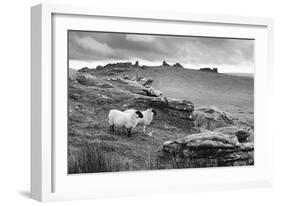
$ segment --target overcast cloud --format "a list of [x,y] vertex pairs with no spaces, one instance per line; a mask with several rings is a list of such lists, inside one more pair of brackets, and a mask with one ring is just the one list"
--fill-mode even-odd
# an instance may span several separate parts
[[141,60],[149,62],[161,62],[165,60],[169,63],[174,63],[178,62],[184,65],[204,65],[208,66],[212,65],[216,66],[221,65],[227,65],[231,67],[250,68],[253,70],[254,41],[252,40],[213,38],[193,37],[164,36],[111,33],[85,32],[71,31],[69,34],[69,59],[90,62],[95,61],[100,62],[123,61],[130,61]]

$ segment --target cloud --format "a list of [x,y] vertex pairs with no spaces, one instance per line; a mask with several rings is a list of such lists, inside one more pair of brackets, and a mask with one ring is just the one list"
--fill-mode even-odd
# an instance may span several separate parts
[[91,50],[93,52],[98,53],[104,55],[108,55],[112,53],[112,49],[105,43],[101,43],[92,38],[88,36],[80,38],[77,36],[75,37],[74,37],[77,43],[81,45],[85,50]]
[[155,39],[156,38],[150,35],[136,35],[128,34],[127,33],[126,38],[128,41],[143,42],[148,42],[150,43],[154,41]]
[[217,38],[178,36],[148,35],[116,33],[71,31],[69,34],[69,59],[84,61],[110,61],[114,60],[119,61],[128,60],[136,60],[140,59],[151,62],[160,62],[164,60],[171,63],[179,62],[188,65],[229,65],[233,66],[246,65],[253,65],[254,57],[254,40]]

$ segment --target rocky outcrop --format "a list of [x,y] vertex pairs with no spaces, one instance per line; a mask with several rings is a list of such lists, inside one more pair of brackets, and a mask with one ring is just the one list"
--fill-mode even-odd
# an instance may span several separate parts
[[237,137],[239,142],[246,142],[250,136],[250,133],[248,131],[241,129],[239,131],[238,129],[235,133],[235,134]]
[[103,68],[129,68],[133,66],[134,65],[130,62],[119,62],[115,63],[111,63],[104,66]]
[[244,143],[239,143],[236,138],[232,138],[228,135],[217,131],[208,131],[202,133],[194,134],[181,138],[175,141],[170,141],[164,142],[163,147],[159,152],[159,161],[167,167],[187,168],[206,167],[231,166],[254,165],[254,147],[253,143],[248,142]]
[[96,70],[100,70],[103,69],[103,66],[99,65],[96,67]]
[[94,69],[87,68],[89,67],[84,67],[80,69],[79,68],[78,72],[89,72],[93,70]]
[[171,66],[164,60],[162,64],[162,66]]
[[109,83],[98,79],[94,76],[90,74],[86,73],[78,73],[78,74],[75,79],[79,84],[86,86],[93,86],[103,88],[114,88],[112,87],[114,86]]
[[183,68],[183,67],[180,63],[176,63],[172,66],[177,67]]
[[164,97],[151,97],[139,96],[135,98],[136,102],[133,104],[147,105],[151,107],[160,109],[163,112],[167,115],[181,119],[185,120],[190,121],[190,125],[188,126],[192,126],[193,124],[194,119],[192,118],[193,116],[192,114],[194,110],[194,105],[191,101],[177,99]]
[[118,77],[112,77],[114,78],[110,78],[107,80],[118,83],[118,87],[123,90],[126,91],[128,91],[134,94],[142,95],[146,95],[145,87],[144,87],[141,85],[136,81],[130,80],[131,79],[126,79]]
[[218,73],[218,69],[216,68],[210,69],[212,68],[206,67],[205,68],[201,68],[198,70],[206,72],[211,72]]
[[146,96],[154,97],[158,97],[162,95],[162,92],[159,91],[155,89],[151,86],[153,82],[153,79],[149,78],[140,77],[132,76],[126,74],[122,76],[124,77],[122,78],[118,77],[116,78],[111,78],[108,80],[117,82],[122,83],[121,88],[123,84],[123,89],[125,86],[126,90],[133,92],[132,93],[143,95]]
[[193,112],[194,110],[194,104],[191,102],[190,101],[177,99],[164,97],[157,97],[151,98],[139,96],[139,97],[136,98],[136,101],[145,103],[157,107],[163,107],[171,109],[178,110],[184,112]]
[[162,95],[162,92],[153,88],[154,87],[147,87],[149,88],[145,87],[143,89],[146,93],[147,96],[152,97],[158,97]]
[[108,80],[115,82],[122,83],[118,86],[123,89],[131,92],[135,94],[152,97],[158,97],[162,95],[162,92],[159,91],[148,85],[150,81],[148,79],[141,81],[143,82],[137,81],[137,79],[135,77],[131,79],[131,77],[125,76],[122,78],[119,77],[115,78],[109,78]]
[[209,130],[213,130],[217,128],[224,127],[231,125],[235,125],[238,120],[239,119],[233,116],[229,113],[222,111],[217,108],[213,106],[209,106],[207,107],[203,107],[197,108],[194,112],[194,118],[195,122],[194,122],[196,127],[198,127]]
[[229,136],[229,138],[231,138],[235,139],[241,143],[246,142],[253,142],[254,138],[254,131],[251,127],[243,126],[232,126],[228,127],[223,127],[215,129],[214,131],[220,132]]
[[150,67],[146,65],[142,65],[141,68],[144,69],[148,69]]
[[153,80],[154,79],[141,77],[136,80],[143,86],[147,88],[151,87],[153,82]]
[[139,67],[139,62],[137,61],[136,60],[135,64],[133,64],[130,62],[124,62],[110,63],[103,66],[100,65],[95,68],[98,70],[107,69],[122,68],[124,69],[134,67]]

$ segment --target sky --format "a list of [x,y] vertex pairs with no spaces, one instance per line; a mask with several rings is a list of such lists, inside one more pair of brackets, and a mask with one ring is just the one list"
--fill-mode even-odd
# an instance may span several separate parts
[[170,64],[173,64],[178,62],[186,68],[194,69],[198,69],[202,67],[217,67],[220,73],[254,73],[254,40],[244,39],[211,38],[205,37],[177,36],[154,35],[138,34],[114,33],[80,31],[69,31],[69,68],[78,69],[85,67],[94,68],[99,65],[104,65],[108,63],[130,61],[133,63],[138,60],[140,65],[147,65],[154,66],[162,64],[163,60]]

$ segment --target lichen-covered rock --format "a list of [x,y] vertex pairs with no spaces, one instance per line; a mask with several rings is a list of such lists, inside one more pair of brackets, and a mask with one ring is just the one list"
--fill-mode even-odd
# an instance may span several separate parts
[[109,83],[98,79],[94,76],[90,74],[86,73],[83,73],[78,75],[77,74],[76,81],[82,85],[87,86],[91,86],[103,88],[114,88],[112,87],[114,86]]
[[136,98],[137,103],[138,102],[143,103],[156,107],[165,108],[173,110],[177,110],[183,112],[188,112],[191,114],[194,110],[194,105],[192,102],[185,100],[164,97],[144,97],[140,96]]
[[194,125],[194,121],[192,113],[194,109],[194,106],[192,102],[184,100],[180,100],[169,98],[163,97],[165,96],[156,97],[140,96],[135,97],[135,101],[131,102],[131,105],[135,107],[144,108],[149,108],[149,107],[153,108],[157,111],[157,115],[155,118],[165,119],[166,122],[171,125],[185,130],[189,129],[188,130],[192,129]]
[[173,167],[175,166],[179,168],[210,167],[225,166],[229,166],[254,165],[254,147],[253,143],[240,143],[235,139],[229,137],[229,135],[219,132],[211,131],[207,131],[207,132],[189,135],[185,137],[179,139],[175,141],[164,142],[162,150],[159,151],[159,159],[162,164],[166,164],[165,167],[169,167],[168,163]]
[[209,131],[207,132],[189,135],[185,137],[179,139],[175,141],[176,143],[186,145],[189,147],[206,148],[233,148],[237,146],[239,144],[235,139],[229,138],[229,136],[224,134],[220,132],[213,132]]
[[235,125],[235,124],[238,120],[237,118],[226,112],[222,111],[217,108],[213,106],[208,106],[210,107],[202,107],[198,108],[194,111],[195,125],[197,127],[199,127],[210,130],[214,130],[214,129],[222,127],[226,127],[230,125]]
[[229,135],[230,138],[234,138],[238,140],[237,141],[241,142],[245,142],[250,141],[248,142],[253,142],[254,136],[254,132],[252,128],[250,127],[249,127],[231,126],[229,127],[223,127],[215,129],[214,131],[221,132],[221,133]]

